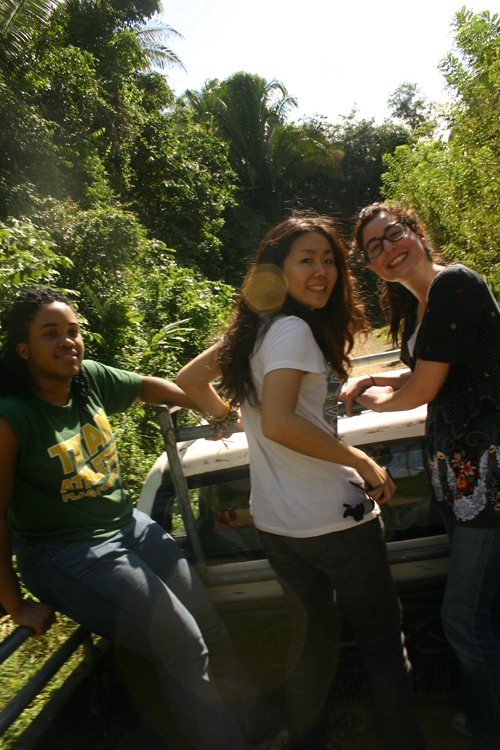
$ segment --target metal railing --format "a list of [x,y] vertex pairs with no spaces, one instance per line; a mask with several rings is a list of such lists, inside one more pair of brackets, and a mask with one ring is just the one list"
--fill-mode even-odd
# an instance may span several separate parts
[[[45,686],[60,669],[78,647],[83,643],[87,662],[94,659],[94,650],[91,635],[86,629],[80,626],[68,638],[48,659],[39,670],[9,702],[0,713],[0,736],[2,736],[5,732],[41,691]],[[0,664],[13,654],[34,632],[32,628],[20,626],[0,644]]]
[[353,368],[370,366],[372,365],[385,364],[400,361],[400,349],[396,349],[394,350],[361,356],[354,358],[351,362]]

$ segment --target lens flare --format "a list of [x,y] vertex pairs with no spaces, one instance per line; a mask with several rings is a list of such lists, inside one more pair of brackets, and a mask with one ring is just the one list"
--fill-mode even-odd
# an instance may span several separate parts
[[285,298],[287,291],[287,281],[285,276],[281,270],[275,264],[262,264],[254,268],[247,277],[243,286],[243,294],[248,305],[253,311],[259,314],[267,314],[279,310]]

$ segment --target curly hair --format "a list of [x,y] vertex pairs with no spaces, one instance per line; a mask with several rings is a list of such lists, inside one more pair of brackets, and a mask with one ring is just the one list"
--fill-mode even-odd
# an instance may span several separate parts
[[[413,294],[401,284],[397,282],[388,282],[379,278],[378,282],[380,306],[389,324],[389,336],[394,346],[399,346],[399,335],[404,325],[409,303],[414,299]],[[351,249],[353,255],[360,259],[363,255],[363,233],[365,226],[383,212],[393,215],[397,220],[406,224],[414,233],[421,224],[416,211],[399,203],[388,204],[390,203],[375,202],[363,208],[356,216]],[[426,244],[424,249],[429,260],[433,262],[443,262],[442,257],[434,250],[426,232]]]
[[[69,306],[73,309],[71,303],[64,293],[56,289],[43,287],[22,290],[12,302],[7,303],[0,316],[1,331],[3,340],[0,350],[0,396],[17,396],[25,399],[32,393],[34,384],[32,375],[26,361],[19,356],[16,350],[16,345],[21,342],[26,342],[29,336],[30,325],[41,307],[55,302],[59,302]],[[90,391],[90,385],[84,369],[80,367],[77,373],[73,376],[71,385],[74,398],[82,408],[87,409],[87,402]]]
[[[237,302],[235,318],[219,344],[218,357],[222,373],[222,389],[230,397],[233,404],[240,403],[246,399],[256,405],[258,400],[250,369],[250,357],[277,316],[294,315],[304,320],[310,327],[313,335],[324,356],[342,381],[347,380],[347,369],[350,364],[349,354],[353,346],[355,333],[368,330],[369,325],[347,265],[347,252],[331,217],[294,214],[270,230],[263,239],[257,252],[255,265],[247,275]],[[327,304],[322,308],[311,311],[288,294],[280,306],[268,315],[259,314],[249,305],[245,290],[248,280],[258,267],[267,264],[281,269],[294,241],[301,235],[310,232],[319,232],[327,238],[332,248],[338,273],[338,277]]]

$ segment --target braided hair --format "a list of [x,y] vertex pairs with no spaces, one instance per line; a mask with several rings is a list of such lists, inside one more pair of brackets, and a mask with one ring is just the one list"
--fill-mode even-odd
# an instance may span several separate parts
[[[16,396],[27,399],[31,394],[34,386],[33,377],[26,361],[19,356],[16,350],[17,343],[28,341],[30,325],[40,308],[54,302],[59,302],[69,306],[73,309],[71,303],[64,293],[59,290],[44,287],[24,290],[12,301],[6,304],[5,308],[0,315],[1,329],[3,340],[0,350],[0,396]],[[81,367],[73,377],[71,385],[72,394],[79,406],[87,411],[87,402],[90,391],[90,384],[85,370]]]

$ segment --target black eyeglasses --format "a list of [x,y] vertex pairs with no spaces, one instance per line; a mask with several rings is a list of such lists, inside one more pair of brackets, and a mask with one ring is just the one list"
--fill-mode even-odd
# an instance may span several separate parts
[[406,235],[406,231],[407,223],[403,221],[399,221],[388,225],[385,230],[382,236],[378,238],[372,238],[362,249],[363,254],[367,263],[380,255],[383,250],[383,242],[385,238],[391,242],[396,242],[401,239]]

